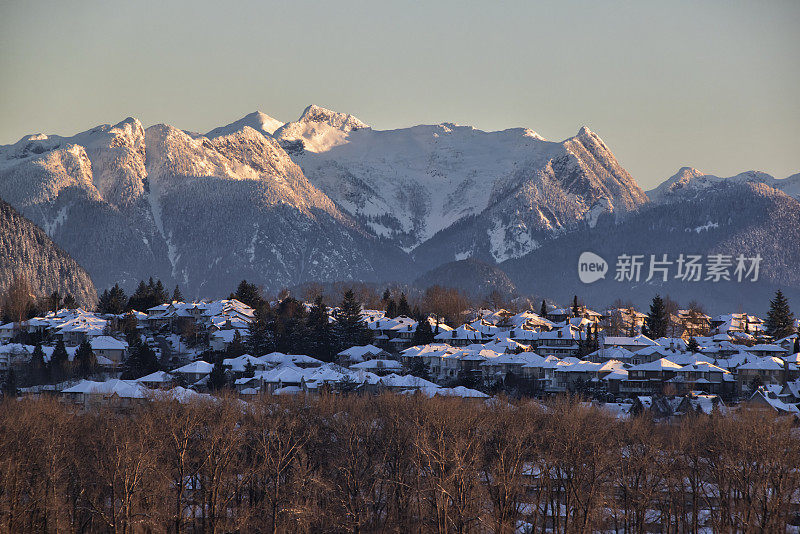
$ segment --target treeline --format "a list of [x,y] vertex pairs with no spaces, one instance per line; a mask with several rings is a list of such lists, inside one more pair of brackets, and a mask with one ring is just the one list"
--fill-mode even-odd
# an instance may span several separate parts
[[378,396],[264,397],[246,405],[232,398],[185,404],[156,400],[126,410],[98,409],[81,413],[50,400],[6,402],[0,406],[0,529],[4,532],[455,532],[466,533],[559,532],[783,532],[798,520],[800,442],[791,422],[761,411],[744,411],[735,416],[692,416],[666,425],[640,417],[625,422],[566,398],[545,405],[497,400],[491,404],[449,399],[384,395]]
[[120,314],[132,310],[144,312],[150,308],[173,301],[183,301],[183,295],[177,284],[171,294],[166,290],[161,280],[154,280],[151,276],[148,282],[140,281],[134,292],[129,298],[123,289],[117,284],[106,290],[99,296],[97,309],[98,313]]

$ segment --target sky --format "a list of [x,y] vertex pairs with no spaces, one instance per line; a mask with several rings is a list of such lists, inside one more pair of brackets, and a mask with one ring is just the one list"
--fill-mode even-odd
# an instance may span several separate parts
[[71,134],[133,115],[147,125],[163,123],[202,133],[258,110],[284,121],[296,120],[307,105],[314,104],[354,115],[378,130],[451,121],[485,130],[525,126],[554,141],[569,138],[584,125],[597,132],[644,189],[652,188],[685,165],[724,177],[755,168],[781,178],[800,171],[800,4],[797,0],[747,1],[490,1],[378,2],[234,1],[150,2],[0,0],[0,144],[14,143],[27,133]]

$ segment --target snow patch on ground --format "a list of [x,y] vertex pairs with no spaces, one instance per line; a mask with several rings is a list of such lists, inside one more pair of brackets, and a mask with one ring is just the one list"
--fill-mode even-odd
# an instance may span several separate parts
[[254,232],[249,245],[246,250],[248,256],[250,264],[254,263],[255,257],[256,242],[258,237],[259,227],[258,223],[254,223]]
[[68,206],[64,206],[60,208],[55,218],[51,222],[44,225],[44,229],[47,234],[52,237],[56,229],[67,221],[68,213]]
[[693,231],[699,234],[703,231],[708,231],[713,228],[719,228],[719,224],[714,222],[709,221],[705,225],[699,226],[694,228]]
[[465,251],[456,253],[455,255],[455,259],[456,261],[460,261],[468,259],[473,256],[473,252],[471,250],[469,251]]
[[589,209],[584,216],[585,219],[590,227],[591,228],[595,227],[600,216],[604,213],[613,211],[613,206],[610,200],[606,198],[602,198]]
[[151,178],[148,180],[149,190],[147,197],[148,202],[153,219],[157,229],[166,243],[168,248],[168,257],[172,270],[172,275],[176,277],[176,267],[179,256],[177,248],[172,241],[171,234],[168,237],[164,229],[162,217],[162,207],[160,202],[161,192],[158,180]]

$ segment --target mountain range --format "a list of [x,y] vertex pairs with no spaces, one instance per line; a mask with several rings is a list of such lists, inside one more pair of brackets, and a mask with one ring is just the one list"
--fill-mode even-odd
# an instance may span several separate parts
[[[133,117],[68,137],[35,134],[0,148],[0,195],[86,268],[100,289],[119,281],[128,290],[140,279],[155,276],[180,286],[190,296],[224,296],[243,277],[275,290],[309,281],[386,281],[443,280],[443,273],[459,273],[459,279],[484,280],[492,268],[509,274],[500,287],[561,298],[560,292],[585,294],[588,300],[606,299],[615,291],[632,291],[639,300],[659,289],[672,294],[693,293],[685,284],[662,287],[609,285],[609,280],[587,287],[577,282],[577,256],[585,246],[610,256],[624,245],[666,254],[690,246],[698,252],[761,250],[765,257],[762,281],[747,288],[800,287],[793,269],[800,247],[795,230],[798,226],[800,174],[782,180],[754,171],[723,179],[687,167],[646,194],[598,135],[585,127],[564,141],[549,141],[526,127],[490,132],[448,123],[377,131],[351,115],[309,105],[297,121],[284,123],[258,111],[201,135],[162,124],[145,128]],[[448,264],[473,259],[450,269]]]

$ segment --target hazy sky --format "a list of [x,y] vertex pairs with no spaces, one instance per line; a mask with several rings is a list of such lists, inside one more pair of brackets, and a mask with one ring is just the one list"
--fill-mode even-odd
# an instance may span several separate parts
[[202,133],[258,109],[283,121],[294,120],[310,102],[354,115],[378,129],[448,121],[489,130],[526,125],[553,141],[569,137],[585,124],[600,135],[644,188],[649,189],[684,165],[725,176],[756,168],[781,178],[800,171],[800,1],[557,1],[303,2],[230,1],[146,2],[0,0],[0,144],[15,142],[29,132],[69,134],[134,115],[147,125],[163,122]]

